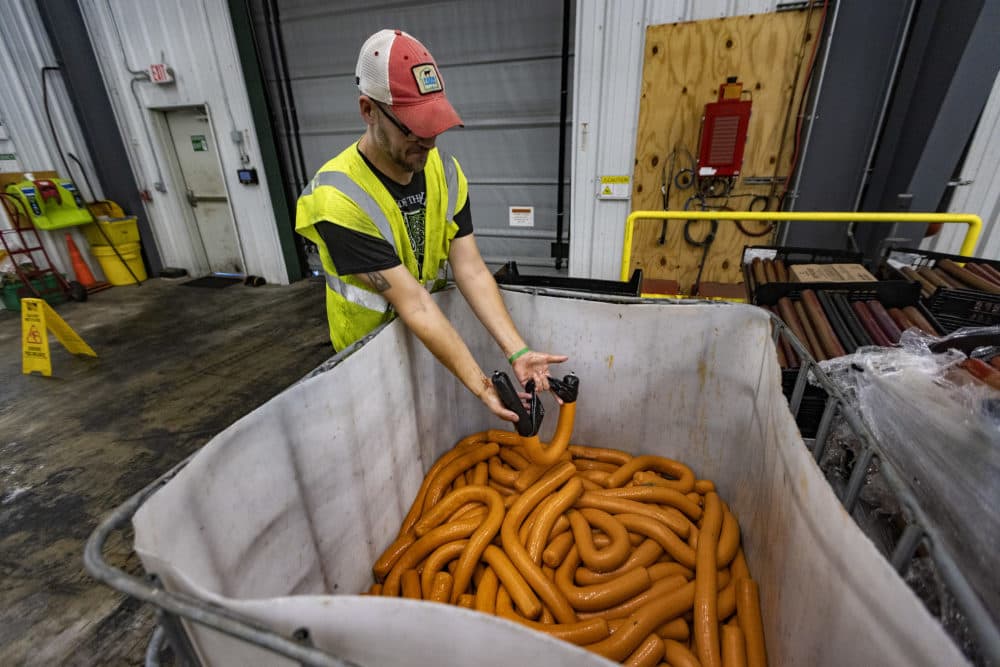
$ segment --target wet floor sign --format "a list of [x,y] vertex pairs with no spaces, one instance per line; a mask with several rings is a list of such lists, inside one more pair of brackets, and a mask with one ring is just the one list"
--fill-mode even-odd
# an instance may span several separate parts
[[35,298],[26,298],[21,300],[22,323],[22,373],[27,374],[38,372],[45,376],[51,376],[52,371],[48,337],[49,330],[70,353],[96,357],[96,353],[90,347],[44,300]]

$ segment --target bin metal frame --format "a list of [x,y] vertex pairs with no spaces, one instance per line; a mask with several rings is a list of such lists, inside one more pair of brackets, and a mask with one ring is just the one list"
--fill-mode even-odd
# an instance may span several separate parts
[[[920,546],[924,547],[936,565],[938,573],[964,614],[980,651],[987,660],[1000,665],[1000,629],[991,622],[989,614],[940,538],[938,529],[929,519],[895,467],[883,456],[877,439],[851,404],[781,319],[769,313],[773,328],[773,339],[784,336],[802,361],[789,403],[792,414],[797,417],[806,386],[810,382],[821,387],[827,394],[824,411],[811,450],[817,465],[826,448],[831,426],[836,416],[844,420],[859,442],[859,453],[845,489],[842,493],[831,487],[849,514],[854,509],[871,463],[878,459],[881,472],[900,505],[907,525],[889,557],[890,563],[902,576]],[[166,591],[151,577],[145,580],[111,565],[104,559],[103,548],[112,533],[124,529],[143,503],[178,474],[192,458],[192,454],[126,501],[101,521],[87,541],[83,559],[86,570],[98,580],[113,588],[157,607],[159,624],[152,634],[147,654],[147,665],[158,665],[158,654],[165,641],[184,664],[201,665],[180,623],[180,619],[200,624],[310,667],[357,667],[352,663],[310,646],[308,628],[300,628],[290,637],[283,636],[244,615],[186,594]],[[658,299],[586,294],[569,290],[505,285],[505,290],[539,295],[623,303],[714,304],[723,307],[739,307],[725,302],[691,299]],[[305,377],[328,371],[362,347],[386,325],[381,326],[365,337],[332,357]]]

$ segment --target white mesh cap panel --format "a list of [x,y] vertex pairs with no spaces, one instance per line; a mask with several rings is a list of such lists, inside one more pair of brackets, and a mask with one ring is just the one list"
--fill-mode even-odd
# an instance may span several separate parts
[[361,48],[356,68],[356,75],[360,92],[380,102],[391,105],[393,101],[389,86],[389,58],[393,42],[396,36],[395,31],[386,29],[378,32],[368,38]]

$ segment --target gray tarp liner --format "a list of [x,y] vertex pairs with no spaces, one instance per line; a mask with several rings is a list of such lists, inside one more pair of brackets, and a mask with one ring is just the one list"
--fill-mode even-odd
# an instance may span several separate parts
[[[237,610],[284,634],[306,626],[316,646],[363,665],[594,665],[610,663],[579,649],[490,616],[440,604],[354,596],[371,584],[370,565],[394,537],[428,466],[460,437],[500,424],[397,321],[344,361],[291,387],[213,439],[178,476],[144,504],[134,518],[136,548],[147,571],[159,574],[167,587]],[[751,573],[759,581],[768,649],[773,665],[954,665],[966,663],[940,627],[844,511],[802,443],[784,398],[766,313],[753,307],[723,304],[612,303],[508,291],[503,295],[524,336],[537,348],[571,355],[559,374],[574,369],[582,383],[573,442],[669,456],[691,465],[698,476],[713,479],[739,520]],[[507,362],[455,289],[435,297],[487,372]],[[212,665],[278,664],[274,656],[196,626],[191,636],[204,661]],[[556,408],[550,399],[543,437],[554,430]]]

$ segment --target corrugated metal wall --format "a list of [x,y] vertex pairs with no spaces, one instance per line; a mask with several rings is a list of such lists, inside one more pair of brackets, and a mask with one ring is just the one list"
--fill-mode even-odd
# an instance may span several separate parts
[[577,50],[574,77],[575,94],[572,133],[572,182],[569,271],[571,276],[617,280],[619,276],[625,220],[632,206],[628,200],[597,200],[595,191],[601,175],[633,175],[645,32],[648,25],[775,11],[778,1],[772,0],[579,0],[575,44],[592,46]]
[[[208,111],[218,144],[223,172],[244,258],[246,272],[264,277],[271,283],[288,283],[287,275],[265,178],[226,0],[176,0],[171,2],[111,0],[78,0],[131,159],[138,185],[153,197],[145,206],[165,265],[185,268],[195,276],[209,271],[180,176],[170,160],[162,116],[157,110],[205,105]],[[251,166],[257,166],[260,185],[244,186],[238,182],[237,169],[242,166],[239,146],[232,140],[232,132],[241,133]],[[173,69],[176,83],[158,86],[142,79],[140,71],[163,61]]]
[[[985,224],[974,256],[987,259],[1000,259],[1000,159],[1000,75],[998,75],[959,173],[961,178],[972,180],[972,184],[958,187],[948,207],[948,212],[963,213],[972,213],[980,216]],[[965,233],[966,225],[945,225],[940,233],[924,241],[921,247],[928,250],[947,253],[957,253]]]
[[[9,172],[22,171],[55,171],[77,182],[85,195],[90,195],[76,165],[70,162],[70,174],[66,174],[44,111],[41,67],[57,65],[34,0],[10,0],[3,4],[3,14],[0,20],[0,92],[0,121],[9,136],[6,140],[0,138],[0,154],[14,154],[17,159],[0,161],[0,170]],[[59,72],[49,72],[47,76],[49,104],[53,124],[64,152],[71,153],[81,161],[89,173],[93,173],[91,159]],[[41,240],[56,268],[72,276],[65,240],[65,231],[40,233]],[[77,245],[85,252],[87,247],[82,236],[76,236]],[[10,228],[6,215],[0,212],[0,226]],[[89,257],[95,276],[101,277],[98,264]],[[93,183],[98,190],[94,195],[100,198],[99,184]]]
[[[466,125],[440,137],[439,145],[457,156],[469,180],[474,224],[481,251],[489,263],[514,258],[521,264],[552,266],[548,244],[555,238],[559,131],[562,0],[515,0],[499,3],[488,0],[458,0],[438,2],[353,1],[332,3],[322,0],[279,1],[281,29],[300,130],[306,172],[311,173],[359,137],[365,128],[359,116],[354,71],[359,48],[367,36],[382,28],[401,28],[427,44],[438,63],[450,98]],[[280,83],[266,43],[265,0],[253,0],[252,7],[273,109],[280,111]],[[511,230],[508,221],[508,206],[535,206],[535,228]],[[282,128],[285,155],[289,152],[288,124]]]

